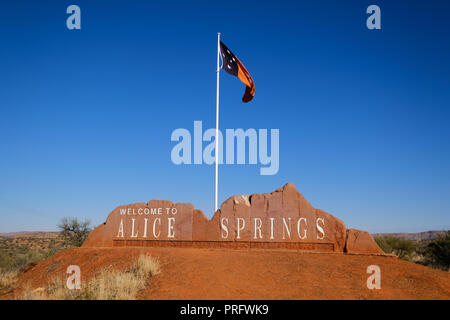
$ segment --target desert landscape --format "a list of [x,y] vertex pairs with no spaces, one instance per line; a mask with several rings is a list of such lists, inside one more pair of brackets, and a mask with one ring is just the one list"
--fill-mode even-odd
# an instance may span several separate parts
[[[0,1],[1,41],[0,84],[0,304],[11,306],[11,315],[29,310],[36,316],[93,315],[82,306],[94,306],[102,317],[136,314],[159,315],[172,319],[199,316],[222,318],[251,317],[277,319],[282,312],[303,316],[308,311],[316,317],[325,317],[324,312],[349,315],[351,309],[339,300],[370,300],[364,311],[392,316],[391,310],[415,313],[421,303],[407,301],[408,307],[384,308],[379,300],[441,300],[446,307],[450,298],[450,35],[450,0],[426,1],[175,1],[4,1]],[[333,300],[336,307],[316,300]],[[20,307],[34,300],[32,308]],[[311,308],[303,300],[314,300]]]
[[[211,220],[206,219],[201,211],[188,204],[175,204],[169,201],[154,200],[144,203],[121,206],[111,212],[105,222],[90,232],[87,222],[81,223],[75,219],[65,219],[58,225],[61,231],[53,233],[26,233],[2,234],[0,299],[76,299],[142,299],[146,300],[187,299],[228,299],[232,300],[261,299],[347,299],[356,300],[379,299],[450,299],[450,275],[448,261],[450,231],[432,231],[415,234],[377,234],[374,239],[368,232],[346,228],[342,221],[321,210],[313,208],[291,183],[271,193],[229,197]],[[69,290],[66,285],[68,266],[79,266],[81,284],[79,289]],[[379,289],[368,289],[369,266],[379,266],[381,284]],[[158,216],[158,207],[167,206],[168,215],[161,209]],[[149,239],[148,229],[153,231],[153,238]],[[276,221],[282,221],[277,230]],[[161,229],[168,230],[164,237]],[[236,223],[224,224],[235,219]]]

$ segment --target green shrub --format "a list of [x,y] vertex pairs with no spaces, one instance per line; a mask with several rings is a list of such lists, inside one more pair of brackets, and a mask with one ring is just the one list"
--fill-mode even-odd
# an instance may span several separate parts
[[424,264],[436,267],[445,270],[450,270],[450,231],[447,231],[447,233],[429,242],[422,249],[422,253],[426,259]]
[[412,261],[414,256],[416,255],[416,250],[418,246],[417,242],[410,240],[399,238],[392,236],[385,236],[383,237],[379,237],[375,238],[375,240],[382,250],[386,253],[391,253],[397,255],[401,259],[409,261]]

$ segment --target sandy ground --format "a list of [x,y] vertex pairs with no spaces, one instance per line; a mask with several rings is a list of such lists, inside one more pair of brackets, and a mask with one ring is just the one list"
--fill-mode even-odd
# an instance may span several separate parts
[[[43,287],[54,277],[66,278],[66,268],[73,264],[81,267],[82,282],[87,281],[102,268],[109,266],[119,269],[125,269],[141,252],[160,258],[162,273],[150,279],[147,287],[139,295],[139,299],[450,299],[450,273],[429,268],[400,260],[393,257],[302,252],[286,250],[241,250],[219,249],[171,248],[148,248],[128,247],[126,248],[79,248],[63,251],[39,263],[21,276],[18,287],[14,293],[0,297],[4,299],[10,299],[18,296],[25,285],[34,288]],[[370,265],[378,265],[381,269],[381,290],[368,290],[366,284],[368,276],[365,269]]]

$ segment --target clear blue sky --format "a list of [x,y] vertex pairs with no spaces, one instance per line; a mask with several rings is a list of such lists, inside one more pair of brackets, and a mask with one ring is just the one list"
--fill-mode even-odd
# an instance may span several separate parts
[[[108,213],[118,205],[160,199],[192,203],[211,218],[214,204],[214,166],[175,166],[170,159],[172,131],[177,128],[192,129],[194,120],[202,120],[205,128],[215,127],[216,32],[221,32],[223,40],[247,67],[256,84],[256,96],[250,104],[240,102],[245,88],[237,79],[223,72],[221,76],[221,128],[280,128],[280,170],[276,176],[260,176],[259,165],[221,166],[220,203],[231,195],[270,192],[291,181],[312,204],[342,219],[347,226],[377,232],[410,232],[450,228],[450,26],[448,1],[203,1],[59,1],[3,0],[0,5],[0,232],[27,230],[53,230],[60,217],[71,216],[90,219],[94,225],[104,222]],[[371,31],[366,28],[366,9],[371,3],[381,6],[382,30]],[[66,28],[66,9],[71,3],[81,6],[81,31],[71,31]]]

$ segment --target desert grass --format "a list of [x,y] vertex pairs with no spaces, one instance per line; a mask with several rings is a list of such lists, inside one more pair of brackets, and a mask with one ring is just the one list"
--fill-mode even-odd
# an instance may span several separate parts
[[19,274],[27,270],[38,262],[43,260],[64,249],[62,242],[60,240],[51,238],[47,239],[39,239],[27,237],[28,238],[10,238],[0,237],[0,270],[13,271],[17,271]]
[[11,271],[1,270],[0,268],[0,294],[11,292],[16,286],[18,278],[18,271]]
[[160,273],[160,265],[159,260],[147,255],[140,255],[136,261],[125,271],[119,271],[115,270],[110,267],[103,269],[86,284],[82,286],[80,290],[69,290],[63,280],[59,278],[53,279],[46,288],[40,288],[33,290],[29,288],[24,289],[22,294],[18,299],[37,300],[43,299],[54,300],[134,300],[139,292],[144,289],[150,277],[154,276]]

